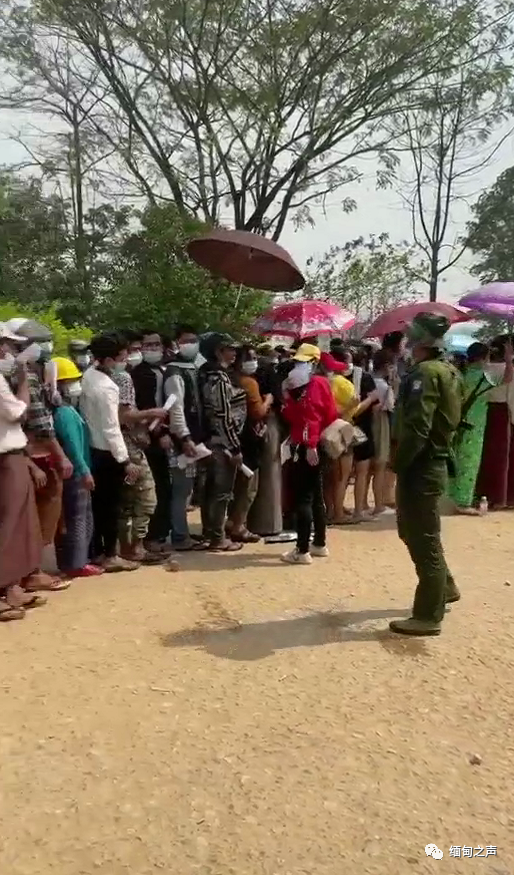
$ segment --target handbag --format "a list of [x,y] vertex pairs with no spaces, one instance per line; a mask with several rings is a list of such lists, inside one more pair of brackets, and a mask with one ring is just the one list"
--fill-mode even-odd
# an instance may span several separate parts
[[342,455],[348,453],[353,447],[363,443],[368,439],[364,432],[358,427],[342,419],[337,419],[326,428],[321,435],[320,439],[320,443],[327,456],[333,460],[337,459]]

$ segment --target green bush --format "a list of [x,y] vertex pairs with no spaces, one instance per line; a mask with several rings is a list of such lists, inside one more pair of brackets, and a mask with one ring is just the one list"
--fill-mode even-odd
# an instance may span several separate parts
[[54,343],[54,352],[58,355],[66,355],[69,341],[73,339],[79,339],[90,340],[93,331],[79,324],[70,328],[65,327],[57,315],[55,307],[43,309],[28,308],[9,302],[0,303],[0,322],[5,322],[12,318],[19,318],[24,317],[37,320],[49,328],[52,332]]

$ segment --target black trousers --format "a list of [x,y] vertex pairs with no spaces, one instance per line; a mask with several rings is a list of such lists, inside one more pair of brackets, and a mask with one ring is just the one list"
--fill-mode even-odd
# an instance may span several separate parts
[[326,546],[326,513],[323,494],[322,471],[321,462],[314,466],[309,465],[306,459],[306,450],[305,446],[299,446],[297,453],[297,459],[292,462],[292,475],[291,479],[292,487],[293,511],[296,517],[297,543],[297,548],[300,553],[308,553],[312,527],[314,527],[314,546]]
[[115,556],[117,552],[118,527],[123,485],[125,474],[124,466],[117,462],[109,451],[105,451],[91,448],[92,472],[95,482],[95,488],[91,494],[94,526],[93,545],[93,557],[104,555],[109,558]]
[[149,524],[147,540],[162,542],[166,541],[171,531],[171,482],[167,452],[158,446],[152,446],[145,452],[154,479],[157,502],[156,507]]

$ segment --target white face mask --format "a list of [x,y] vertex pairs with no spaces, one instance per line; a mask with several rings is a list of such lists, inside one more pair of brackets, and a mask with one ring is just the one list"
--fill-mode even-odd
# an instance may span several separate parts
[[112,368],[112,372],[115,374],[123,373],[126,369],[127,365],[127,360],[120,362],[115,362]]
[[0,373],[4,375],[8,375],[12,373],[14,369],[15,363],[15,357],[10,352],[6,352],[4,357],[0,361]]
[[155,365],[160,363],[163,357],[163,350],[147,350],[143,352],[143,358],[145,362],[151,365]]
[[77,398],[81,395],[82,391],[82,386],[80,381],[75,381],[77,382],[70,383],[67,388],[67,394],[72,398]]
[[258,368],[258,362],[255,360],[249,360],[242,363],[242,373],[246,375],[254,375]]
[[143,356],[141,352],[135,352],[128,354],[127,363],[128,366],[134,368],[141,364],[143,360]]
[[85,369],[89,366],[90,362],[90,357],[87,353],[82,355],[77,355],[75,359],[76,363],[79,368]]
[[53,341],[44,341],[40,343],[41,355],[40,353],[39,361],[44,362],[49,361],[52,355],[53,351]]
[[22,351],[18,357],[19,363],[35,363],[39,361],[42,354],[42,350],[39,344],[34,342],[29,345],[26,349]]
[[344,375],[348,377],[352,375],[353,373],[354,367],[353,363],[348,363],[347,365],[347,369]]
[[178,344],[178,352],[182,358],[189,361],[193,361],[197,356],[199,352],[199,342],[192,342],[188,343]]

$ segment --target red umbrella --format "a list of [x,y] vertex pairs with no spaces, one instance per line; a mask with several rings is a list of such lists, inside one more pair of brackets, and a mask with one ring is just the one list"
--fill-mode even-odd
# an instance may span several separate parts
[[451,324],[467,321],[473,318],[471,314],[467,313],[459,308],[443,302],[418,302],[398,307],[379,316],[367,329],[364,336],[369,337],[382,337],[390,332],[399,331],[403,332],[417,314],[425,312],[436,313],[447,317]]
[[300,338],[310,336],[340,332],[349,328],[355,323],[355,317],[350,313],[337,305],[319,300],[299,300],[283,304],[279,304],[268,310],[260,317],[256,321],[252,327],[253,333],[264,335],[281,335]]
[[231,282],[254,288],[277,292],[297,291],[305,286],[305,279],[288,252],[275,242],[252,232],[220,229],[211,232],[207,235],[190,241],[187,246],[188,254],[196,263]]

